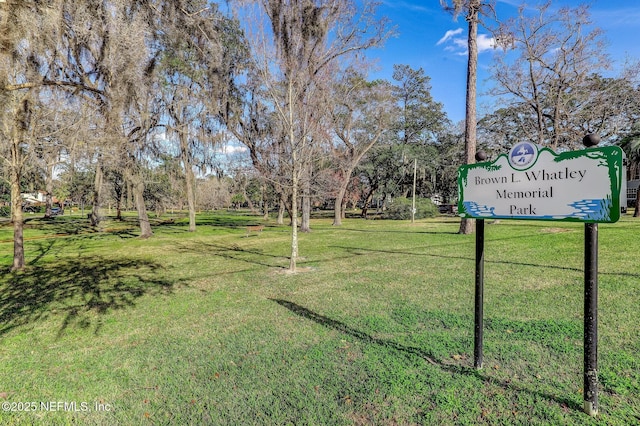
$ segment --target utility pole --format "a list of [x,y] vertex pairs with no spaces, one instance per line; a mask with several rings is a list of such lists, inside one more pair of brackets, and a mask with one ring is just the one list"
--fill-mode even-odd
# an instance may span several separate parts
[[416,190],[416,179],[417,163],[417,159],[418,158],[414,159],[414,165],[413,182],[412,197],[413,201],[412,202],[412,208],[411,223],[414,223],[415,219],[416,207],[416,198],[415,194]]

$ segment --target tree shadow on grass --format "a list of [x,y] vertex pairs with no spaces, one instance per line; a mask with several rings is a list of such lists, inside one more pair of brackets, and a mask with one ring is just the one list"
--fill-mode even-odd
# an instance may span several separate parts
[[52,251],[54,246],[58,240],[54,239],[47,239],[49,240],[40,241],[33,245],[37,245],[37,253],[36,257],[32,259],[29,263],[31,265],[38,263],[44,256],[48,254]]
[[47,219],[40,217],[32,217],[24,219],[24,229],[36,229],[46,234],[67,234],[71,235],[76,234],[80,234],[90,232],[94,232],[94,228],[90,224],[87,219],[64,218],[56,217]]
[[286,269],[284,263],[288,258],[284,256],[266,253],[258,249],[246,249],[234,244],[227,245],[197,241],[199,242],[185,242],[174,245],[174,249],[180,253],[199,253],[234,261],[242,262],[255,265],[278,269]]
[[[241,229],[249,225],[253,225],[259,222],[262,222],[262,217],[250,217],[240,216],[236,217],[232,216],[206,216],[197,218],[197,226],[210,226],[218,228]],[[185,226],[189,224],[187,223],[182,225]]]
[[299,316],[310,320],[327,328],[333,329],[357,339],[365,343],[377,345],[395,350],[407,356],[416,356],[443,370],[456,375],[464,375],[474,377],[486,384],[497,386],[505,390],[529,393],[570,408],[577,411],[582,410],[582,406],[569,398],[530,389],[524,385],[511,381],[506,381],[493,377],[474,368],[464,366],[457,363],[451,363],[438,360],[436,356],[427,349],[404,345],[391,340],[378,338],[341,322],[322,315],[290,301],[279,299],[270,299]]
[[110,311],[134,307],[137,299],[146,294],[166,294],[172,291],[174,283],[162,277],[162,266],[154,262],[138,259],[114,259],[95,256],[88,258],[67,259],[28,268],[24,271],[6,273],[0,280],[0,336],[18,327],[25,327],[54,316],[63,317],[58,333],[59,338],[69,327],[77,327],[87,329],[95,327],[94,333],[98,334],[102,325],[102,317]]
[[[475,257],[452,255],[448,255],[402,250],[394,250],[372,249],[361,247],[335,246],[329,246],[333,248],[341,249],[356,256],[366,255],[371,253],[428,257],[447,259],[454,259],[474,261]],[[503,264],[517,266],[533,267],[569,271],[581,273],[585,271],[581,268],[558,265],[554,265],[526,262],[521,262],[501,260],[485,260],[485,264]],[[636,278],[640,278],[640,273],[598,271],[599,276],[615,276]],[[447,245],[414,247],[414,249],[436,248]]]
[[369,234],[391,233],[392,234],[409,234],[413,235],[420,234],[443,235],[459,235],[458,231],[446,231],[416,230],[414,229],[410,230],[390,229],[363,229],[343,227],[342,230],[347,231],[364,233]]

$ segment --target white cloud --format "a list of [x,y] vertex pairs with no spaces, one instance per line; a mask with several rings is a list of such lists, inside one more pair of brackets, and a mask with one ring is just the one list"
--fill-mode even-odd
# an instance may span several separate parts
[[496,45],[494,37],[490,37],[484,34],[479,34],[477,39],[478,51],[480,53],[481,53],[488,50],[494,49]]
[[[468,41],[466,37],[456,37],[456,35],[461,34],[463,31],[462,27],[455,30],[448,30],[445,34],[436,44],[437,45],[445,44],[444,50],[462,56],[469,54],[468,53],[467,45]],[[494,38],[484,34],[479,34],[477,38],[478,54],[495,48],[496,43]]]
[[460,34],[464,31],[463,30],[462,28],[459,28],[455,30],[448,30],[445,34],[436,44],[437,45],[443,44],[452,38],[456,35]]

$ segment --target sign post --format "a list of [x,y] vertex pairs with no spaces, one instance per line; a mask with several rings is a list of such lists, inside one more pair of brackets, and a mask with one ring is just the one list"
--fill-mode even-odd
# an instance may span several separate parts
[[[584,311],[584,412],[592,416],[598,414],[597,341],[597,279],[598,223],[613,223],[619,219],[622,206],[626,206],[626,194],[621,192],[625,180],[622,150],[618,147],[595,147],[600,139],[595,135],[588,135],[582,140],[588,149],[557,154],[548,148],[541,148],[530,142],[517,143],[507,155],[503,154],[492,162],[482,162],[460,167],[458,171],[459,200],[458,209],[460,216],[477,219],[476,232],[475,324],[474,333],[474,367],[481,369],[483,362],[483,298],[484,276],[484,220],[488,218],[585,222],[584,267],[585,274]],[[480,151],[475,158],[480,161],[486,159],[486,155]]]
[[474,349],[474,367],[480,370],[483,366],[483,303],[484,281],[484,219],[476,219],[476,239],[475,292]]
[[[584,374],[583,390],[584,394],[584,412],[591,416],[596,416],[598,412],[598,388],[597,365],[597,352],[598,336],[597,329],[598,283],[598,223],[585,223],[584,262],[584,331],[583,338],[584,346],[583,350],[584,360],[583,370]],[[621,209],[626,206],[626,177],[623,173],[620,189],[621,195]],[[600,140],[596,135],[588,135],[582,140],[586,147],[596,146]]]
[[598,223],[587,223],[585,226],[585,246],[584,269],[585,280],[584,301],[584,334],[583,338],[584,344],[584,387],[584,412],[592,416],[598,415],[598,389],[597,366],[597,345],[598,341],[597,324],[598,286],[597,272],[598,268],[597,260],[598,256]]

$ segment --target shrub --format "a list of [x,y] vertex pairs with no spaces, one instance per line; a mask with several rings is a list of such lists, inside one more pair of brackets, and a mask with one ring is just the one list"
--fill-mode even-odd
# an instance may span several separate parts
[[[400,220],[411,220],[412,200],[407,198],[395,198],[383,215],[383,219]],[[416,201],[416,210],[415,219],[419,219],[431,217],[435,217],[438,213],[438,209],[436,205],[432,203],[430,199],[418,198]]]

